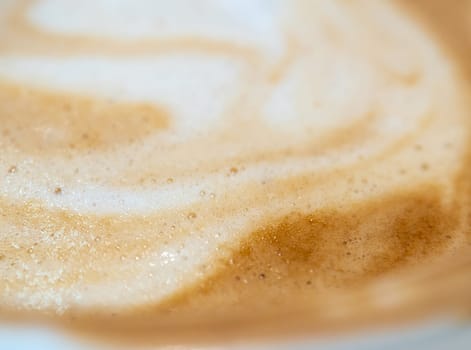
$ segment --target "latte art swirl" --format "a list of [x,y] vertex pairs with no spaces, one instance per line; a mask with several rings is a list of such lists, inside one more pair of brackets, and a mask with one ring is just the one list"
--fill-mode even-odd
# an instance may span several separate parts
[[466,174],[469,145],[469,106],[456,68],[429,35],[393,5],[386,2],[300,1],[112,1],[67,1],[45,0],[33,2],[4,2],[0,27],[0,172],[0,233],[1,305],[11,309],[63,313],[74,312],[127,313],[151,305],[171,305],[177,311],[198,308],[176,300],[203,285],[212,302],[225,294],[230,302],[245,299],[245,290],[267,290],[267,298],[280,302],[280,290],[308,284],[307,298],[322,290],[348,286],[388,271],[447,256],[469,241]]

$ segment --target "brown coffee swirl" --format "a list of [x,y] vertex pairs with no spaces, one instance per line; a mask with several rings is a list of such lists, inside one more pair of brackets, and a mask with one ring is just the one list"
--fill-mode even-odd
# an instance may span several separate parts
[[111,11],[106,0],[73,2],[46,0],[35,2],[5,2],[0,31],[0,168],[5,172],[0,181],[0,267],[5,281],[0,287],[0,304],[11,310],[98,318],[119,315],[117,324],[131,320],[135,328],[168,327],[206,319],[210,323],[245,318],[256,309],[264,316],[276,311],[313,307],[331,290],[353,291],[376,277],[422,265],[452,260],[469,242],[469,90],[457,66],[429,34],[392,4],[382,3],[243,1],[115,2]]

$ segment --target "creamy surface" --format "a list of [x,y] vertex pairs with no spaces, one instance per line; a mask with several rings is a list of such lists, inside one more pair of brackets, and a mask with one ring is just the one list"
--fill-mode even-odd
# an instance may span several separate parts
[[353,288],[377,276],[452,256],[469,243],[468,164],[470,129],[468,91],[458,67],[431,35],[393,3],[366,1],[172,1],[70,1],[46,0],[0,2],[0,183],[0,303],[3,309],[63,315],[146,315],[155,322],[195,318],[216,319],[259,308],[263,311],[289,307],[293,298],[308,306],[325,291]]

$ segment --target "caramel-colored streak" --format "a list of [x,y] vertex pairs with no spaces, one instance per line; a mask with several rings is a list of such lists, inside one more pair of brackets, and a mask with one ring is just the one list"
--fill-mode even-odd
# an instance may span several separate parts
[[300,49],[298,44],[295,39],[287,35],[285,42],[286,44],[285,53],[278,63],[277,63],[269,73],[268,78],[268,82],[271,84],[275,84],[280,81],[281,78],[285,75],[291,64],[292,64],[299,53]]
[[[221,310],[221,316],[243,311],[252,313],[255,308],[286,308],[302,299],[301,303],[308,303],[309,298],[314,299],[318,291],[327,288],[345,288],[363,284],[372,278],[391,270],[422,262],[429,256],[439,255],[452,241],[453,236],[446,237],[456,224],[456,216],[440,207],[440,197],[429,188],[424,192],[393,196],[366,204],[357,205],[348,212],[342,213],[337,209],[325,209],[307,216],[294,215],[271,224],[250,235],[229,260],[227,264],[219,273],[163,305],[178,314],[180,308],[196,309],[202,314]],[[296,301],[285,296],[297,295]],[[263,294],[264,302],[259,302]],[[381,232],[376,231],[381,227]]]
[[33,5],[34,1],[30,0],[20,0],[9,12],[7,19],[2,25],[0,37],[0,52],[8,53],[65,56],[92,54],[102,54],[126,56],[131,55],[158,54],[176,52],[186,52],[190,51],[235,57],[245,60],[252,64],[257,64],[260,60],[259,54],[255,49],[229,42],[196,37],[182,37],[163,39],[141,39],[126,41],[109,38],[103,38],[74,35],[64,35],[56,33],[45,32],[34,26],[27,20],[26,14]]
[[[377,133],[373,130],[371,125],[379,120],[379,116],[372,111],[334,130],[313,138],[304,143],[290,147],[282,147],[274,150],[263,148],[257,150],[254,144],[254,149],[246,152],[239,152],[232,156],[225,156],[221,158],[202,159],[196,164],[185,164],[185,173],[195,176],[203,176],[216,173],[222,169],[227,169],[242,163],[244,168],[249,168],[262,162],[275,164],[287,158],[302,158],[307,160],[326,153],[346,149],[378,137]],[[179,150],[172,155],[177,163],[184,162],[189,153],[194,154],[203,154],[214,145],[220,149],[229,145],[227,154],[231,152],[230,145],[244,143],[251,139],[256,139],[262,131],[267,139],[282,140],[285,135],[275,131],[268,130],[266,125],[261,120],[254,117],[251,122],[236,122],[228,128],[218,131],[202,140],[198,139],[185,145],[184,151]],[[170,168],[164,169],[154,169],[147,163],[143,161],[138,173],[132,170],[125,172],[124,176],[116,180],[116,185],[123,186],[128,186],[138,183],[164,182],[166,178],[171,177],[174,169]],[[432,116],[425,116],[416,128],[384,148],[377,149],[376,154],[381,158],[379,154],[396,152],[409,145],[411,139],[425,129]],[[309,176],[318,176],[330,173],[332,169],[326,169],[318,172],[314,175],[309,172]],[[234,135],[234,128],[242,132]],[[359,166],[364,162],[358,161]]]
[[[243,164],[244,168],[256,165],[261,162],[268,163],[275,163],[287,158],[301,158],[307,161],[317,156],[333,151],[347,150],[360,144],[375,140],[382,137],[371,126],[376,122],[380,122],[378,115],[373,110],[360,118],[356,118],[351,122],[332,131],[294,147],[271,150],[252,150],[248,153],[239,152],[236,156],[212,159],[207,164],[205,159],[201,159],[193,168],[187,164],[185,171],[193,176],[215,173],[221,169],[225,168],[229,169],[233,165]],[[415,141],[430,128],[436,118],[432,112],[419,117],[414,127],[384,146],[376,149],[374,153],[363,159],[356,160],[354,164],[319,170],[314,174],[310,172],[306,172],[293,176],[286,176],[275,181],[279,182],[278,187],[282,189],[291,188],[295,185],[302,183],[306,190],[312,186],[333,181],[331,175],[346,176],[354,170],[364,169],[376,162],[384,161],[405,149],[414,147]],[[189,152],[195,154],[205,151],[211,143],[223,148],[225,143],[240,144],[251,138],[256,138],[261,131],[267,139],[282,140],[285,135],[267,130],[265,125],[255,118],[249,123],[241,123],[236,127],[242,132],[234,135],[234,125],[229,129],[219,131],[214,138],[208,137],[202,147],[199,138],[197,143],[187,145],[183,154],[176,154],[174,159],[186,158]],[[142,164],[138,175],[132,171],[127,172],[123,178],[119,179],[117,184],[129,186],[137,182],[142,184],[148,181],[162,181],[172,173],[173,169],[146,170],[148,164]],[[258,184],[249,184],[240,191],[239,197],[247,193],[254,194],[261,190]]]
[[[168,232],[163,232],[158,229],[162,226],[160,221],[141,217],[140,218],[112,217],[74,214],[63,210],[46,210],[39,203],[35,202],[16,204],[1,199],[1,216],[14,228],[11,233],[3,232],[8,238],[0,243],[0,252],[3,262],[7,261],[11,263],[13,267],[19,269],[23,265],[33,263],[37,258],[45,262],[52,262],[59,263],[68,271],[64,275],[70,282],[76,278],[78,273],[77,266],[87,267],[92,271],[94,266],[105,266],[102,264],[125,264],[119,261],[121,257],[133,259],[135,256],[144,255],[156,245],[162,245],[171,238]],[[84,279],[90,278],[85,274]],[[136,234],[137,230],[143,234]],[[5,284],[2,289],[4,292]]]
[[2,143],[28,153],[39,154],[46,154],[71,151],[99,150],[122,144],[130,143],[169,127],[170,119],[167,113],[162,109],[147,103],[126,103],[61,93],[48,92],[37,88],[1,83],[0,88],[0,133],[2,137]]
[[[34,5],[34,0],[19,0],[9,12],[6,20],[0,23],[0,52],[5,53],[43,55],[53,55],[57,57],[92,54],[128,56],[147,55],[151,54],[156,55],[183,52],[193,52],[219,56],[233,57],[245,61],[255,68],[260,69],[262,62],[261,53],[255,48],[221,40],[188,36],[172,38],[125,40],[74,35],[65,35],[43,31],[31,24],[26,17],[27,12]],[[296,56],[297,46],[293,38],[287,36],[285,39],[286,43],[285,54],[268,70],[267,77],[270,82],[274,83],[280,79]]]

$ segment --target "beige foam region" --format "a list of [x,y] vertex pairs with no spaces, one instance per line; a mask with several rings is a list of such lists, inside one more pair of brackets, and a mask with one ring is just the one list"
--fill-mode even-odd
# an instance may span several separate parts
[[[30,4],[21,2],[7,13],[0,36],[0,105],[2,158],[0,267],[5,281],[0,287],[0,304],[14,313],[59,314],[85,328],[89,317],[105,328],[141,334],[165,328],[187,330],[197,322],[231,328],[241,320],[248,324],[261,322],[252,313],[274,321],[273,312],[318,312],[329,321],[359,310],[329,305],[325,293],[351,290],[353,295],[372,292],[355,289],[385,274],[448,259],[469,243],[468,170],[469,109],[466,86],[450,58],[435,44],[433,39],[390,3],[366,2],[353,6],[347,2],[292,2],[290,18],[283,20],[285,51],[277,62],[264,64],[265,57],[252,43],[244,44],[193,38],[127,40],[46,32],[26,20]],[[191,67],[194,52],[199,59],[212,57],[227,63],[242,62],[240,93],[230,99],[216,121],[205,126],[207,131],[174,140],[179,125],[170,104],[150,98],[113,94],[113,72],[101,76],[108,85],[97,87],[92,77],[77,88],[77,73],[56,77],[64,61],[73,68],[85,54],[125,66],[145,56],[187,55]],[[387,299],[358,304],[372,311],[401,304]]]

